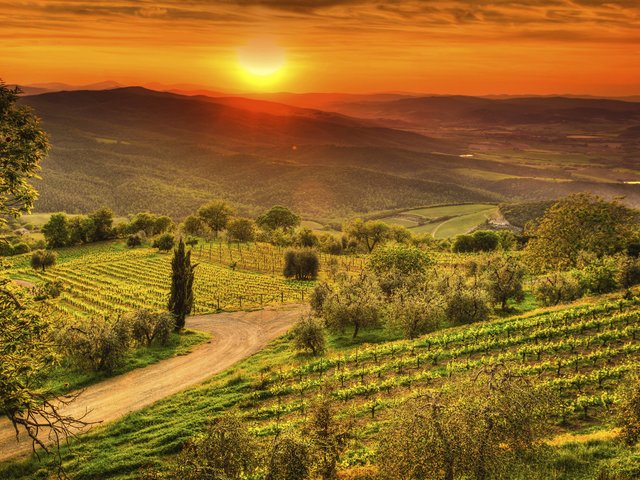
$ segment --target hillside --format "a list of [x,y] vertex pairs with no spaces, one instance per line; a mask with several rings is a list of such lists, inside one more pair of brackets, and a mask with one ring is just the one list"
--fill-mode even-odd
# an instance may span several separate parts
[[[359,213],[434,204],[556,198],[570,192],[588,190],[610,197],[623,194],[631,204],[640,204],[638,187],[623,182],[640,179],[628,169],[632,151],[605,149],[600,145],[609,139],[588,142],[571,139],[550,150],[545,137],[515,132],[464,131],[440,127],[418,131],[396,120],[382,126],[376,121],[313,109],[291,106],[272,101],[232,97],[186,96],[132,87],[107,90],[59,92],[23,97],[22,101],[35,109],[53,142],[52,154],[43,164],[42,181],[35,182],[41,196],[35,208],[41,212],[64,210],[73,213],[85,212],[106,204],[121,215],[145,209],[181,218],[212,197],[226,198],[248,215],[275,204],[288,204],[308,217],[339,220]],[[426,112],[437,115],[495,101],[478,98],[457,99],[458,109],[451,107],[451,99],[443,97]],[[375,104],[397,106],[423,100],[382,96],[393,100]],[[537,116],[539,108],[523,100],[517,109]],[[629,107],[623,102],[603,102],[623,111]]]

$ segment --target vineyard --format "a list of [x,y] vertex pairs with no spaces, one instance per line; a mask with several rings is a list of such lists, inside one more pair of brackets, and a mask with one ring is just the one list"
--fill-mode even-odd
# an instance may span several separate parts
[[[13,276],[38,281],[61,279],[65,290],[52,304],[56,312],[75,317],[94,315],[107,316],[117,315],[137,308],[166,309],[171,271],[171,255],[158,253],[150,249],[125,250],[114,244],[103,244],[95,246],[66,249],[59,251],[58,265],[43,272],[35,272],[25,264],[25,257],[18,259],[11,272]],[[311,285],[307,282],[288,281],[273,276],[235,270],[203,260],[197,267],[194,287],[195,297],[194,314],[208,313],[220,310],[250,308],[277,303],[302,302]]]
[[511,372],[545,384],[557,392],[563,400],[563,408],[557,421],[568,422],[593,417],[610,409],[615,400],[612,391],[620,380],[640,359],[640,303],[636,301],[609,301],[598,305],[572,307],[560,311],[546,312],[431,334],[414,341],[400,341],[356,347],[348,352],[259,373],[251,378],[240,405],[258,435],[270,435],[282,429],[294,427],[302,422],[308,405],[322,389],[329,385],[331,394],[348,411],[355,412],[363,423],[363,432],[376,432],[376,428],[368,423],[384,420],[394,407],[408,397],[439,385],[448,379],[489,365],[504,364]]

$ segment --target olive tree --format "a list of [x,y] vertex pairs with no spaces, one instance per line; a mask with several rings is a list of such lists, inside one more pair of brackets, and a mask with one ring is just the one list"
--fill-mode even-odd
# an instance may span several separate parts
[[376,246],[385,242],[390,239],[391,233],[390,227],[385,223],[381,221],[369,221],[365,222],[360,219],[356,219],[347,226],[345,230],[348,238],[352,239],[360,245],[370,253],[373,251]]
[[140,309],[128,314],[124,316],[125,321],[129,322],[133,339],[139,344],[145,346],[149,346],[155,343],[161,345],[167,345],[175,326],[175,319],[169,314],[165,312],[156,312],[146,309]]
[[406,338],[413,339],[420,335],[436,330],[441,327],[445,319],[445,299],[435,287],[427,284],[422,284],[411,289],[403,289],[396,291],[390,302],[388,318],[388,326],[402,332]]
[[312,467],[312,454],[309,442],[293,435],[276,436],[267,459],[267,463],[266,468],[267,472],[265,480],[304,480],[310,478]]
[[621,384],[616,393],[617,401],[615,413],[616,422],[621,429],[621,437],[624,442],[629,445],[636,445],[640,440],[640,370],[635,368]]
[[55,265],[56,261],[56,256],[55,252],[48,250],[38,250],[33,252],[31,258],[31,267],[35,270],[42,270],[43,272],[49,267]]
[[296,349],[303,351],[309,351],[315,356],[323,353],[326,349],[326,342],[324,326],[320,320],[310,315],[302,316],[294,326],[292,332],[294,339]]
[[524,297],[523,284],[525,273],[525,269],[522,263],[514,256],[506,254],[498,254],[488,258],[480,264],[479,271],[482,276],[483,283],[487,291],[495,303],[499,304],[503,311],[507,309],[508,301],[512,299],[518,301],[522,301]]

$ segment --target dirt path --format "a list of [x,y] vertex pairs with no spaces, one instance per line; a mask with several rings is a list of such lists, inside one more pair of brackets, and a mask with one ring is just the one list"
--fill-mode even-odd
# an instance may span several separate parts
[[[192,317],[187,320],[187,328],[210,333],[213,337],[210,342],[196,347],[190,354],[171,358],[149,366],[109,379],[87,388],[76,401],[62,410],[64,414],[79,417],[89,411],[84,420],[110,422],[187,388],[200,383],[265,347],[270,341],[286,332],[297,319],[304,307],[298,305],[275,309],[266,309],[261,311],[224,313]],[[22,434],[20,442],[16,442],[15,432],[7,419],[0,419],[0,462],[31,451],[31,442]]]

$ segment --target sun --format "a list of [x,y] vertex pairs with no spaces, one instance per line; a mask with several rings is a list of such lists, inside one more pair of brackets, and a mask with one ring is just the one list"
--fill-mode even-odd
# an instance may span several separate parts
[[285,50],[271,39],[259,39],[255,38],[237,49],[237,55],[238,63],[241,68],[244,75],[245,79],[255,84],[266,84],[273,83],[282,75],[286,62]]

